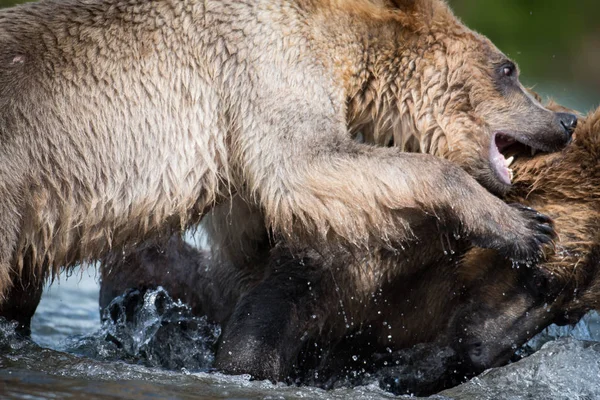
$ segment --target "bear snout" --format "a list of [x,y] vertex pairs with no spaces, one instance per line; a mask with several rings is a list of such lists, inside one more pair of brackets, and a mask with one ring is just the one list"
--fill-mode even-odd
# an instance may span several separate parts
[[578,119],[575,114],[568,112],[553,112],[547,113],[543,114],[538,114],[530,120],[530,126],[533,128],[530,134],[517,138],[521,141],[534,149],[549,152],[557,151],[565,147],[571,142],[573,134],[577,125]]
[[555,116],[557,123],[562,127],[570,138],[574,132],[577,125],[578,119],[575,114],[562,112],[556,112]]
[[483,342],[479,341],[475,341],[466,344],[464,350],[463,348],[463,353],[467,360],[470,361],[472,367],[477,370],[483,370],[490,365],[490,361],[487,352],[485,350]]

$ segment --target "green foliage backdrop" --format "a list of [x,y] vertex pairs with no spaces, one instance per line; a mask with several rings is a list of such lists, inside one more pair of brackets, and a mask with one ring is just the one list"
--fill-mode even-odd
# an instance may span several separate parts
[[456,14],[471,28],[486,35],[503,51],[516,61],[520,66],[523,82],[567,105],[585,111],[600,104],[600,9],[600,0],[448,0]]
[[[522,74],[522,81],[544,94],[551,96],[563,104],[585,111],[600,104],[600,21],[600,0],[573,0],[569,2],[562,0],[447,0],[457,14],[468,26],[489,37],[497,46],[511,57],[519,64]],[[13,5],[24,0],[0,0],[0,7]]]

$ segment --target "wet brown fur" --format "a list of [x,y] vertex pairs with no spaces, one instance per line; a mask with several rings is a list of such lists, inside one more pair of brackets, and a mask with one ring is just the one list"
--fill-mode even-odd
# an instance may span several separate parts
[[[270,0],[246,1],[47,0],[0,11],[0,238],[0,294],[5,299],[0,315],[20,315],[21,303],[9,301],[63,267],[98,259],[110,251],[121,252],[149,237],[167,236],[196,222],[215,206],[239,194],[277,235],[290,243],[342,244],[363,248],[374,243],[397,247],[414,238],[413,226],[433,215],[483,247],[497,248],[518,258],[533,257],[549,235],[529,213],[507,206],[483,188],[500,193],[506,189],[493,173],[488,158],[494,131],[511,131],[528,145],[554,151],[569,140],[555,116],[526,94],[516,78],[498,81],[498,69],[507,58],[486,39],[463,26],[441,0],[397,1]],[[404,154],[400,148],[383,148],[355,142],[350,138],[359,130],[378,143],[392,136],[407,149],[430,154]],[[440,155],[453,162],[430,156]]]
[[[532,158],[523,155],[515,161],[514,168],[515,174],[514,189],[507,198],[508,201],[521,202],[537,209],[553,218],[558,234],[555,251],[547,255],[543,267],[561,289],[561,296],[555,300],[555,308],[579,316],[592,309],[598,309],[600,297],[600,287],[598,283],[600,276],[598,253],[600,242],[600,109],[596,109],[581,120],[575,132],[573,143],[562,151],[554,154],[538,155]],[[559,110],[563,108],[555,104],[550,104],[549,108]],[[475,270],[479,267],[475,264],[470,266]]]
[[[457,325],[469,325],[469,332],[462,340],[479,342],[482,353],[480,359],[482,367],[488,367],[508,359],[515,344],[520,345],[551,323],[566,324],[576,323],[589,310],[600,310],[600,107],[581,120],[575,132],[573,143],[560,153],[531,156],[520,154],[512,166],[515,172],[514,189],[507,197],[507,201],[518,201],[536,208],[553,218],[558,235],[554,250],[546,254],[546,258],[540,265],[542,274],[526,282],[518,278],[520,271],[509,261],[490,250],[474,249],[467,252],[458,271],[465,281],[481,288],[470,295],[469,303],[462,315],[453,317],[464,320]],[[505,271],[493,281],[487,275],[489,271]],[[549,108],[560,111],[564,108],[550,103]]]
[[[506,362],[516,347],[551,323],[574,323],[588,310],[599,309],[600,289],[600,166],[600,113],[600,108],[587,116],[578,126],[573,143],[560,153],[531,156],[519,153],[515,162],[515,186],[506,201],[517,201],[533,206],[554,218],[558,235],[555,252],[549,253],[539,269],[521,264],[517,267],[493,250],[469,249],[467,244],[438,229],[435,223],[423,226],[420,236],[429,238],[426,243],[410,246],[398,254],[381,248],[361,254],[329,254],[310,250],[292,255],[284,249],[270,250],[266,232],[255,236],[253,258],[222,261],[209,252],[196,253],[175,237],[168,246],[150,244],[145,250],[109,262],[103,266],[102,307],[128,287],[165,287],[175,296],[202,310],[197,311],[224,325],[225,340],[237,342],[221,344],[220,354],[233,349],[235,362],[222,355],[219,366],[229,372],[248,373],[277,380],[287,376],[298,352],[286,359],[291,344],[312,338],[325,348],[334,348],[346,335],[367,334],[370,352],[402,349],[418,343],[438,341],[455,347],[468,361],[475,344],[480,350],[473,359],[473,372]],[[268,330],[284,336],[283,343],[286,349],[276,348],[278,341],[265,339],[262,348],[250,339],[255,328],[244,319],[246,312],[255,323],[262,320]],[[296,316],[281,326],[278,322],[290,315]],[[292,324],[294,332],[286,332],[286,323]],[[274,261],[265,263],[269,250]],[[286,309],[287,300],[298,306]],[[202,275],[189,281],[190,273]],[[241,326],[227,336],[241,319]],[[164,275],[165,265],[172,275]],[[366,350],[356,346],[354,353]]]

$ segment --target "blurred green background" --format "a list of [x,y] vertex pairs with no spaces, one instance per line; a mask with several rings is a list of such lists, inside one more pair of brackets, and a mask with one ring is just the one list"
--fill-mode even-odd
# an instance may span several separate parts
[[448,0],[455,13],[471,28],[487,36],[504,52],[519,64],[521,72],[521,81],[545,96],[549,96],[566,106],[585,112],[600,105],[600,0]]
[[[584,112],[600,104],[600,27],[600,0],[447,0],[459,17],[471,28],[486,35],[503,51],[520,65],[522,82],[545,96],[550,96],[562,104]],[[0,6],[9,6],[24,0],[0,0]]]

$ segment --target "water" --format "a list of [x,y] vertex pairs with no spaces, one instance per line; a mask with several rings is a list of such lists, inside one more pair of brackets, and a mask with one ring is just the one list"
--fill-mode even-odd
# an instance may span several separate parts
[[99,286],[93,268],[77,271],[70,276],[63,274],[53,283],[45,288],[42,299],[32,322],[32,339],[41,346],[59,350],[64,350],[60,347],[68,336],[89,334],[100,328],[98,297],[99,297]]
[[465,384],[444,393],[450,397],[460,399],[479,400],[512,399],[570,399],[591,400],[600,398],[600,342],[583,341],[572,338],[562,338],[557,340],[546,343],[541,350],[519,362],[500,368],[489,370]]
[[[14,327],[0,322],[0,399],[52,399],[75,398],[97,399],[118,398],[141,399],[310,399],[314,398],[333,399],[387,399],[395,397],[374,385],[355,389],[338,389],[330,391],[307,387],[301,388],[262,381],[251,381],[248,376],[227,376],[209,371],[212,354],[210,347],[220,330],[201,318],[195,318],[184,308],[164,297],[164,293],[160,291],[152,293],[137,321],[130,321],[135,329],[128,331],[119,323],[101,325],[98,304],[98,286],[93,273],[85,272],[67,279],[63,276],[46,291],[32,323],[32,339],[36,342],[24,341],[14,335]],[[174,331],[161,331],[163,326],[172,327],[180,322],[185,324],[185,329]],[[166,364],[171,370],[156,366],[171,362],[181,360],[188,368]],[[126,315],[122,310],[112,311],[118,320]],[[169,359],[163,356],[167,349],[160,349],[162,344],[169,346]],[[174,349],[173,343],[183,345]],[[184,355],[192,357],[182,360]],[[105,340],[111,334],[112,340]]]
[[[328,391],[310,387],[299,387],[260,381],[252,381],[246,376],[227,376],[211,372],[212,348],[220,329],[201,318],[194,318],[184,306],[171,301],[166,293],[158,291],[145,298],[142,312],[135,313],[138,319],[128,317],[128,310],[120,303],[115,303],[107,317],[118,322],[101,325],[98,307],[98,285],[92,270],[66,278],[62,276],[45,294],[32,324],[32,342],[18,339],[8,324],[0,323],[0,399],[54,399],[73,398],[100,399],[119,398],[142,399],[345,399],[387,399],[396,397],[380,389],[376,382],[355,388],[340,388]],[[598,315],[589,315],[574,328],[552,327],[531,341],[525,352],[540,350],[516,363],[487,371],[471,381],[430,398],[441,399],[600,399],[600,332]],[[121,322],[128,318],[128,328]]]

